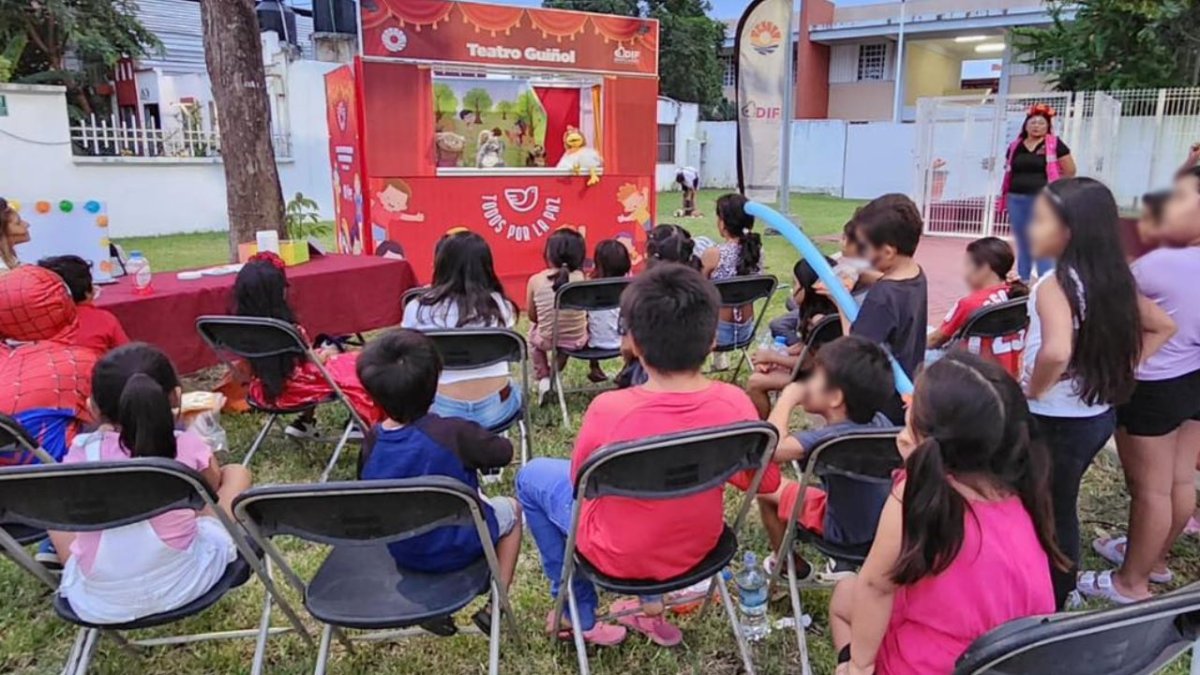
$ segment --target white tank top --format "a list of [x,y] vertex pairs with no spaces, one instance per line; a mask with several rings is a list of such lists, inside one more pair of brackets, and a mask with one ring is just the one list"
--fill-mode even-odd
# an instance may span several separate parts
[[[1110,405],[1106,404],[1089,405],[1080,398],[1078,382],[1071,377],[1065,377],[1036,399],[1028,399],[1030,411],[1035,414],[1050,417],[1079,418],[1095,417],[1109,410]],[[1053,275],[1053,270],[1041,275],[1031,292],[1028,301],[1029,326],[1026,335],[1022,372],[1022,387],[1028,387],[1042,343],[1042,322],[1037,310],[1037,297],[1043,283]]]

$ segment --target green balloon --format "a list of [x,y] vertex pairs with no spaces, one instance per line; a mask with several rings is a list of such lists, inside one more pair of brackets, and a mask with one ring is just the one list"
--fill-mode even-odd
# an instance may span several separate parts
[[64,200],[60,202],[59,207],[62,212],[67,213],[71,212],[73,208],[73,203],[68,200]]

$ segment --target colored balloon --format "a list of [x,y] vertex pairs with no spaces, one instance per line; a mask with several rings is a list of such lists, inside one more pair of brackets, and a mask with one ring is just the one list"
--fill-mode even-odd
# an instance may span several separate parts
[[50,211],[51,207],[50,203],[46,201],[39,201],[36,205],[36,212],[44,214]]
[[109,223],[108,217],[105,215],[101,215],[96,217],[96,225],[99,227],[108,227]]
[[86,203],[85,208],[88,212],[94,214],[100,212],[101,205],[96,200],[91,200]]
[[72,202],[68,200],[62,200],[59,204],[60,210],[65,213],[70,213],[73,209],[74,206]]
[[[857,318],[859,310],[858,304],[827,262],[825,257],[810,239],[792,222],[774,210],[762,204],[751,201],[746,204],[745,211],[749,214],[766,222],[768,226],[783,235],[799,252],[817,274],[820,279],[830,291],[835,303],[851,323]],[[903,396],[911,395],[913,388],[911,380],[897,361],[889,356],[892,366],[897,392]]]
[[21,203],[17,200],[8,200],[8,204],[11,209],[15,211],[20,211],[21,207]]

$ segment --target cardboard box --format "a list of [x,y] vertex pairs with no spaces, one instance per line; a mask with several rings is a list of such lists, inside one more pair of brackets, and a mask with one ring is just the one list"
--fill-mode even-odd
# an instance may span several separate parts
[[[310,261],[310,252],[307,240],[281,240],[279,244],[280,250],[280,256],[288,266],[296,266]],[[238,261],[244,263],[258,252],[257,242],[247,242],[238,245]]]

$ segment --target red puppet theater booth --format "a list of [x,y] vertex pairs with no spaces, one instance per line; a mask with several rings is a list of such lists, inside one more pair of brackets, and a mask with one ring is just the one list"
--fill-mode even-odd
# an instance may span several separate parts
[[571,225],[585,235],[590,251],[601,239],[621,239],[640,260],[655,208],[654,178],[656,157],[657,21],[578,12],[436,0],[375,0],[362,8],[359,59],[326,75],[327,97],[339,251],[406,257],[424,282],[430,281],[435,243],[448,230],[461,226],[484,235],[492,248],[499,273],[510,295],[522,301],[526,278],[545,267],[542,256],[545,240],[557,228]]

